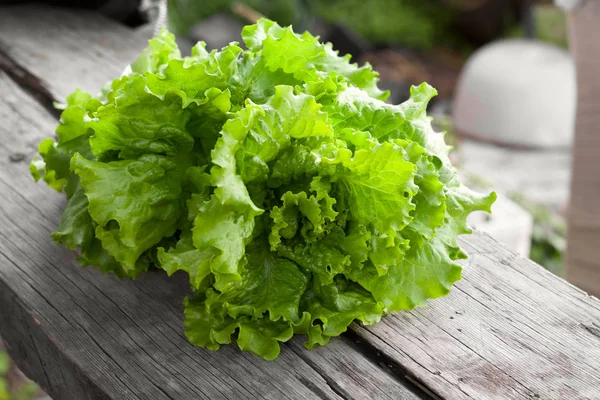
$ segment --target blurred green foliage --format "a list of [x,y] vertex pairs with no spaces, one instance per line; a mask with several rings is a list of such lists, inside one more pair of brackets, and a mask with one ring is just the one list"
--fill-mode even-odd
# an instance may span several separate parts
[[307,14],[322,18],[331,23],[342,24],[350,27],[373,43],[401,44],[408,47],[427,48],[451,38],[446,29],[451,20],[451,15],[447,8],[441,7],[439,3],[419,0],[254,0],[217,0],[209,1],[187,0],[168,0],[169,18],[169,26],[172,31],[184,35],[190,27],[213,14],[219,12],[230,13],[232,4],[236,2],[243,3],[267,17],[275,20],[284,25],[299,24],[301,18]]
[[231,13],[231,7],[233,3],[238,2],[246,5],[266,16],[277,21],[281,24],[288,25],[294,23],[300,17],[302,5],[300,0],[214,0],[210,1],[188,0],[168,0],[168,15],[169,29],[178,34],[185,34],[192,26],[206,18],[218,12]]
[[566,223],[563,217],[551,210],[546,206],[529,202],[521,193],[510,193],[508,197],[526,210],[533,217],[533,226],[531,248],[529,258],[541,265],[548,270],[559,276],[564,276],[564,254],[566,247]]
[[8,375],[11,371],[11,362],[9,356],[4,350],[0,348],[0,400],[31,400],[39,393],[39,389],[35,383],[27,381],[21,384],[16,388],[10,389],[8,382]]
[[[192,26],[215,13],[221,12],[231,14],[233,3],[241,3],[284,25],[294,24],[300,30],[304,29],[307,15],[321,18],[328,22],[348,26],[375,44],[399,45],[410,48],[427,49],[434,47],[450,46],[470,52],[472,48],[452,29],[456,10],[440,1],[406,0],[213,0],[209,1],[193,0],[168,0],[169,26],[173,32],[185,35]],[[534,6],[534,18],[537,39],[566,48],[568,45],[566,27],[566,15],[559,9],[550,5]],[[524,37],[523,25],[507,20],[505,37]]]
[[419,48],[429,48],[448,38],[447,27],[451,20],[451,14],[449,10],[436,2],[417,0],[328,0],[324,1],[312,0],[310,4],[312,13],[323,18],[329,22],[348,25],[366,38],[375,43],[383,43],[402,44],[408,47]]
[[0,400],[9,400],[8,384],[7,380],[5,376],[8,372],[10,368],[10,360],[7,354],[0,350]]

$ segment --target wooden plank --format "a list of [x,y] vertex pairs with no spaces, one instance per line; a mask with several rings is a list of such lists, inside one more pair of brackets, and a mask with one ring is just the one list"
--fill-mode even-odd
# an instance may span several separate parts
[[365,328],[355,328],[357,335],[412,373],[415,378],[441,397],[452,399],[600,399],[600,302],[529,260],[520,258],[485,234],[475,234],[460,241],[471,256],[464,264],[463,278],[448,297],[430,302],[429,306],[410,313],[391,314],[379,324]]
[[0,92],[8,95],[0,97],[0,138],[0,191],[3,195],[0,211],[0,332],[11,354],[26,373],[38,382],[55,399],[86,399],[253,398],[400,399],[415,400],[419,398],[396,379],[383,371],[344,341],[336,341],[330,346],[311,352],[302,347],[300,337],[283,347],[281,357],[273,362],[265,362],[250,354],[241,352],[233,346],[226,346],[217,353],[192,346],[183,335],[183,297],[188,293],[187,276],[181,275],[169,279],[160,271],[149,272],[143,279],[122,281],[76,265],[73,253],[52,243],[49,235],[56,227],[65,202],[62,195],[31,180],[25,160],[12,162],[10,156],[22,152],[27,160],[35,151],[35,143],[52,132],[56,122],[45,110],[0,72]]
[[567,279],[578,286],[600,297],[600,210],[597,200],[600,196],[600,168],[597,161],[600,148],[600,2],[591,0],[583,2],[572,11],[569,19],[571,44],[576,63],[578,96],[577,100],[576,125],[573,152],[573,166],[571,180],[571,197],[568,221],[567,254]]
[[105,83],[121,75],[126,66],[136,58],[139,53],[147,44],[147,39],[126,26],[118,24],[93,11],[54,8],[38,5],[0,7],[0,51],[26,70],[39,77],[54,98],[61,101],[77,87],[96,94]]

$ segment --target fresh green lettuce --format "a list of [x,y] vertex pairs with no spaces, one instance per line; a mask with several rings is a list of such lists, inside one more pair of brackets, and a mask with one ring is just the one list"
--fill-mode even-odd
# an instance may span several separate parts
[[471,232],[465,220],[473,210],[490,210],[495,194],[479,195],[461,185],[450,162],[442,134],[433,131],[425,109],[436,91],[426,84],[411,88],[411,98],[400,106],[384,103],[387,93],[377,89],[377,74],[367,65],[360,68],[308,33],[299,35],[264,18],[241,32],[247,51],[234,42],[219,51],[207,51],[203,43],[196,44],[191,56],[182,58],[172,35],[163,30],[132,65],[132,72],[111,82],[97,98],[78,90],[68,97],[57,130],[57,140],[45,139],[39,146],[40,159],[32,161],[31,173],[58,191],[64,191],[69,201],[53,239],[71,249],[79,249],[81,265],[94,265],[103,272],[133,278],[153,266],[164,270],[169,276],[180,270],[188,274],[195,295],[185,301],[185,329],[190,342],[213,351],[235,339],[240,348],[270,360],[278,356],[281,344],[296,334],[307,335],[307,348],[322,345],[346,330],[354,320],[374,325],[388,312],[413,309],[429,299],[446,295],[462,273],[455,261],[466,257],[457,244],[456,236]]

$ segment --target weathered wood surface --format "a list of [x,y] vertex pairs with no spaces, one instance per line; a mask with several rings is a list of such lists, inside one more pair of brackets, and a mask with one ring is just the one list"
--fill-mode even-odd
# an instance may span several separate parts
[[[0,81],[0,192],[3,196],[0,206],[0,330],[21,367],[57,399],[188,398],[423,398],[464,399],[600,399],[600,302],[527,260],[520,259],[487,236],[478,234],[461,241],[472,255],[465,265],[464,278],[449,296],[414,312],[389,315],[378,325],[366,328],[358,327],[326,347],[309,352],[301,347],[301,337],[284,346],[280,359],[268,363],[226,345],[218,354],[190,346],[182,332],[181,300],[186,293],[185,277],[167,281],[160,272],[149,273],[139,281],[120,281],[77,266],[71,253],[54,245],[49,237],[65,204],[60,195],[29,180],[26,163],[35,152],[36,141],[50,133],[56,120],[4,75]],[[27,59],[12,59],[15,65],[48,85],[50,95],[58,97],[71,91],[80,82],[93,85],[85,65],[71,71],[71,79],[50,83],[52,73],[39,76]],[[57,66],[63,51],[71,55],[74,66],[87,55],[89,35],[73,33],[71,41],[48,55]],[[113,53],[97,62],[98,82],[104,82],[118,72],[111,72],[104,64],[121,56]],[[0,8],[0,15],[24,25],[36,24],[26,14]],[[20,54],[11,43],[15,38],[0,27],[0,38],[9,55]],[[43,51],[37,40],[38,30],[32,29],[33,38],[27,45],[32,54]],[[23,162],[10,162],[15,153],[25,154]]]
[[120,75],[128,64],[134,60],[142,49],[147,45],[147,38],[135,34],[134,30],[118,24],[99,14],[91,11],[62,9],[29,5],[25,6],[3,7],[0,11],[0,52],[20,65],[26,65],[29,72],[40,78],[55,99],[62,101],[77,87],[96,94],[106,82]]
[[600,166],[597,161],[600,148],[600,2],[595,0],[586,0],[573,10],[570,17],[570,38],[576,63],[578,97],[577,101],[576,124],[573,151],[573,164],[571,180],[571,196],[568,220],[567,257],[567,280],[600,297],[600,210],[598,198],[600,197]]

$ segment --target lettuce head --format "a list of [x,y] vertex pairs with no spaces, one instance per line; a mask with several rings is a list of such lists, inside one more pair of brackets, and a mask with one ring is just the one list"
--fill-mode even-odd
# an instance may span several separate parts
[[218,51],[208,51],[202,41],[193,48],[191,56],[182,57],[171,34],[164,29],[131,66],[131,72],[107,85],[98,97],[77,90],[68,97],[54,138],[39,143],[40,158],[31,163],[32,176],[65,193],[69,200],[53,240],[80,253],[79,262],[122,277],[135,278],[150,267],[164,270],[169,276],[181,270],[188,275],[194,295],[185,300],[185,330],[190,342],[213,351],[235,339],[239,347],[269,360],[278,357],[281,343],[298,334],[307,335],[306,347],[323,345],[346,330],[353,321],[374,325],[387,313],[415,308],[430,299],[446,295],[462,273],[455,261],[467,257],[457,243],[457,235],[471,232],[465,220],[473,210],[490,210],[495,194],[479,195],[461,184],[450,162],[442,134],[433,131],[425,108],[437,91],[425,83],[411,89],[410,99],[399,105],[386,104],[387,93],[377,89],[378,77],[369,65],[359,67],[308,33],[300,34],[264,18],[243,30],[244,49],[234,42]]

